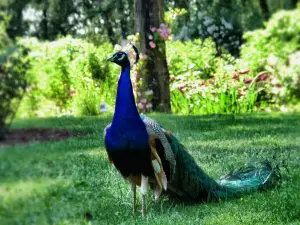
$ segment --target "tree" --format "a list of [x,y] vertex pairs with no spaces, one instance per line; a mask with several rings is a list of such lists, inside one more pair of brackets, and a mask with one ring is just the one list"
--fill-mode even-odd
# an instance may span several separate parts
[[267,0],[259,0],[261,11],[262,9],[262,13],[263,15],[265,20],[268,20],[270,15],[269,9],[268,5]]
[[157,28],[163,23],[164,9],[164,0],[135,0],[135,30],[139,33],[140,37],[140,50],[143,54],[147,55],[147,59],[145,63],[145,69],[142,75],[144,89],[149,89],[154,91],[152,102],[154,111],[165,112],[171,112],[170,99],[169,74],[166,58],[166,54],[165,43],[164,39],[160,38],[156,40],[151,40],[154,36],[153,32],[150,28]]
[[28,24],[23,21],[23,11],[27,4],[28,4],[29,0],[11,0],[9,1],[4,1],[4,2],[0,4],[0,11],[3,12],[9,16],[10,18],[9,24],[7,26],[6,31],[9,37],[13,39],[18,36],[19,36],[23,35],[28,28]]
[[15,46],[4,49],[4,51],[0,49],[0,141],[5,139],[8,129],[16,114],[17,110],[24,95],[26,91],[27,84],[26,79],[26,71],[30,68],[30,63],[28,59],[28,49],[22,46]]

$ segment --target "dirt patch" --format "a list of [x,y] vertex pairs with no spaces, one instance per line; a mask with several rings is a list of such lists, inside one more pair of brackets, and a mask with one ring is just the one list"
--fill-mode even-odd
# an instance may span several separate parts
[[8,146],[10,145],[14,145],[25,144],[34,141],[44,142],[47,141],[59,141],[64,140],[73,136],[81,136],[82,134],[66,130],[60,129],[35,128],[30,128],[28,129],[23,129],[11,130],[8,134],[6,140],[2,141],[0,141],[0,147]]

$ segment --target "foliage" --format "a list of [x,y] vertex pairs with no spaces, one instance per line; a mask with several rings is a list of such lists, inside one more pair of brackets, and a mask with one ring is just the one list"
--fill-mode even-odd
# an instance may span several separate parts
[[[246,32],[244,36],[246,43],[242,46],[241,51],[241,57],[244,61],[248,62],[249,66],[254,74],[258,72],[266,69],[265,66],[268,62],[268,58],[271,54],[277,57],[279,63],[281,62],[286,63],[288,59],[289,55],[294,53],[300,49],[300,35],[299,37],[300,29],[300,9],[289,11],[281,11],[273,15],[273,16],[267,23],[265,29],[256,30],[251,32]],[[276,64],[277,62],[273,62]]]
[[99,111],[99,105],[101,102],[101,98],[106,100],[110,103],[114,102],[116,87],[115,83],[117,79],[117,68],[103,61],[113,52],[111,44],[105,44],[98,47],[81,40],[68,37],[52,42],[39,42],[34,39],[23,39],[24,44],[33,50],[32,53],[33,58],[32,62],[33,66],[29,72],[30,76],[30,92],[24,100],[21,111],[28,112],[32,115],[37,115],[42,116],[69,113],[84,115],[96,115]]
[[215,49],[213,41],[209,40],[202,42],[199,40],[189,41],[184,43],[180,42],[169,42],[167,51],[169,68],[171,76],[171,81],[172,107],[173,111],[186,114],[191,113],[221,113],[244,112],[262,110],[278,110],[287,111],[286,106],[295,103],[299,102],[300,88],[299,52],[300,46],[299,31],[299,10],[292,11],[283,11],[276,14],[273,17],[268,23],[266,29],[247,33],[245,36],[248,40],[242,47],[242,54],[240,59],[235,60],[229,55],[222,55],[217,57],[218,53]]
[[[259,30],[246,34],[247,41],[242,48],[242,54],[240,59],[235,59],[229,54],[219,54],[215,47],[216,43],[210,39],[203,41],[197,39],[184,42],[168,40],[170,36],[170,30],[163,24],[158,28],[152,27],[153,35],[151,42],[154,48],[159,48],[159,39],[167,39],[167,58],[170,74],[172,112],[186,114],[231,113],[278,110],[287,111],[288,106],[298,102],[299,98],[299,36],[295,35],[299,31],[297,10],[288,12],[283,11],[275,14],[268,24],[265,30]],[[30,87],[20,111],[19,116],[32,115],[41,116],[63,114],[98,115],[100,103],[106,102],[112,110],[115,102],[117,77],[120,69],[118,66],[104,62],[105,58],[111,55],[114,50],[110,44],[105,43],[97,47],[88,42],[68,37],[52,42],[38,42],[33,39],[23,39],[32,50],[33,66],[29,73]],[[138,75],[137,70],[143,72],[143,66],[146,60],[151,60],[151,57],[141,54],[141,59],[137,67],[132,69],[131,76],[134,86],[138,109],[142,113],[149,113],[152,109],[153,90],[143,89],[140,93],[136,87],[143,87],[143,81]]]
[[25,93],[27,85],[26,78],[26,73],[30,66],[30,64],[27,56],[28,54],[28,49],[23,46],[22,45],[8,47],[0,56],[0,140],[5,138],[6,133],[10,124],[14,117],[20,103]]
[[153,192],[149,190],[146,201],[148,205],[147,218],[140,217],[138,213],[132,216],[130,187],[109,162],[103,144],[103,129],[111,120],[111,116],[87,117],[69,117],[16,120],[12,127],[16,129],[38,127],[65,129],[86,133],[87,136],[72,138],[64,141],[43,143],[37,142],[28,145],[0,148],[0,220],[2,225],[21,224],[25,225],[40,224],[63,224],[67,225],[90,224],[201,224],[298,224],[300,212],[300,188],[299,145],[300,129],[299,122],[300,114],[258,113],[259,114],[224,115],[184,116],[159,114],[150,116],[156,120],[166,129],[173,131],[204,171],[215,179],[248,163],[258,162],[267,159],[273,160],[274,155],[279,160],[286,159],[289,171],[287,176],[286,170],[282,168],[283,178],[283,183],[278,189],[270,190],[263,193],[253,193],[242,198],[207,204],[179,204],[166,196],[158,201],[154,201]]
[[0,20],[3,16],[3,20],[1,21],[0,22],[0,54],[2,54],[4,53],[6,48],[12,45],[12,41],[9,38],[6,32],[6,28],[7,24],[6,24],[8,19],[6,15],[0,13]]
[[[61,0],[2,0],[0,3],[0,13],[5,12],[10,18],[7,29],[9,36],[14,39],[19,36],[32,36],[44,40],[54,40],[59,37],[69,35],[87,39],[98,45],[106,41],[109,41],[114,44],[119,43],[129,35],[134,33],[134,0],[128,0]],[[265,0],[196,0],[192,1],[174,0],[164,0],[165,16],[175,35],[175,39],[184,40],[202,38],[200,39],[212,38],[217,44],[218,50],[221,51],[225,48],[235,55],[238,55],[238,48],[242,43],[241,39],[243,31],[256,29],[263,26],[264,19],[261,5],[259,3],[263,1],[268,2],[267,5],[268,14],[272,13],[279,9],[287,9],[295,7],[295,0],[272,0],[272,2]]]
[[[198,38],[205,39],[210,38],[215,41],[219,56],[225,50],[230,52],[233,56],[239,56],[239,47],[242,43],[242,34],[244,30],[249,30],[263,26],[263,19],[260,12],[258,1],[249,1],[233,0],[219,1],[197,0],[190,2],[187,6],[187,13],[182,16],[177,17],[173,24],[172,28],[174,32],[176,40],[186,40]],[[184,24],[182,20],[185,20]],[[181,21],[179,26],[179,21]]]
[[229,55],[225,55],[221,58],[215,56],[216,52],[213,41],[209,40],[204,41],[196,40],[183,43],[177,41],[168,45],[168,56],[170,68],[171,78],[172,111],[185,114],[194,113],[208,114],[213,113],[236,113],[253,111],[255,106],[257,95],[251,82],[245,82],[243,78],[247,71],[236,72],[232,71],[234,66],[235,60]]
[[289,11],[282,11],[275,14],[266,25],[266,29],[262,30],[257,30],[252,32],[248,32],[244,35],[246,42],[244,46],[242,46],[241,53],[242,63],[247,64],[251,71],[251,75],[254,76],[261,71],[266,71],[270,78],[277,79],[272,83],[277,83],[277,88],[273,88],[273,92],[278,94],[279,101],[286,103],[295,100],[300,99],[300,72],[299,61],[300,39],[299,32],[300,34],[300,9]]
[[93,41],[97,45],[106,41],[114,43],[126,38],[127,35],[133,33],[133,25],[131,22],[133,19],[133,0],[114,0],[116,1],[106,0],[102,1],[96,0],[83,1],[75,0],[15,0],[8,0],[0,3],[0,11],[6,12],[11,18],[7,28],[9,36],[14,39],[19,36],[25,36],[37,37],[43,40],[54,40],[59,37],[68,35],[72,35],[78,37],[83,37]]

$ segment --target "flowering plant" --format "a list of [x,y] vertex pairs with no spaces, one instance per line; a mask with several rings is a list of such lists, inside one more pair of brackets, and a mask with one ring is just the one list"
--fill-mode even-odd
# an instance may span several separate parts
[[166,41],[171,39],[171,33],[170,29],[165,25],[167,24],[162,23],[158,28],[153,26],[151,29],[150,29],[153,35],[150,34],[148,37],[150,41],[148,43],[151,48],[156,48],[157,46],[157,42],[158,44],[160,40],[162,40]]

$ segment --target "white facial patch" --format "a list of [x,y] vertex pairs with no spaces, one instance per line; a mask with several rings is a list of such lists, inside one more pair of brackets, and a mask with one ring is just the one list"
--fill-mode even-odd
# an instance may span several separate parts
[[120,58],[118,58],[119,61],[123,60],[125,56],[123,53]]

